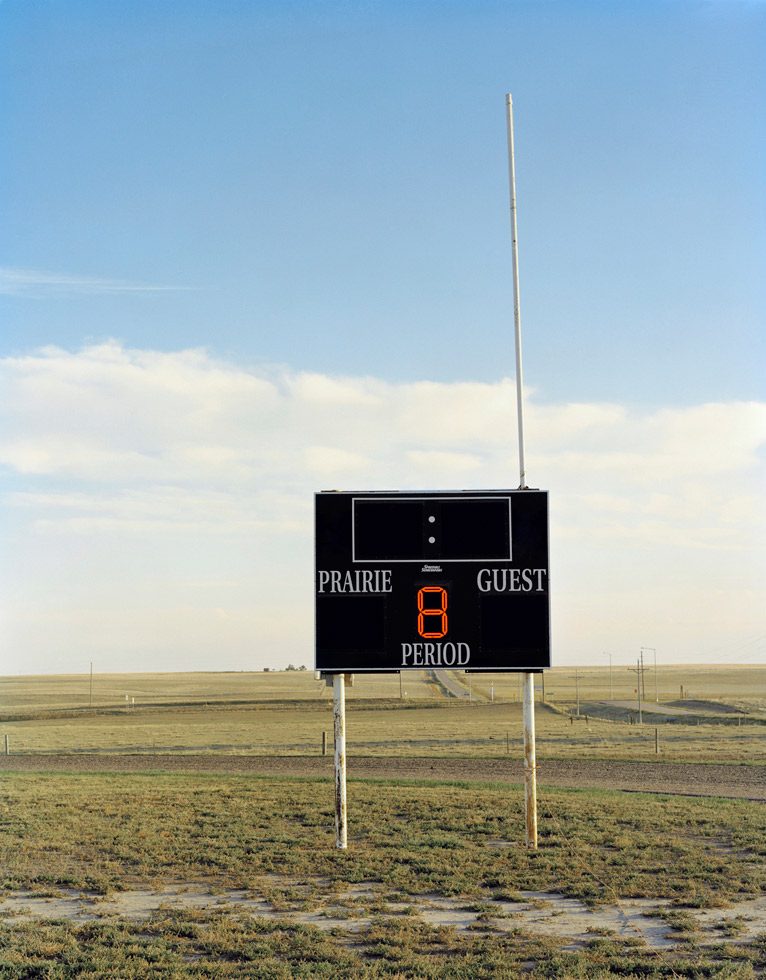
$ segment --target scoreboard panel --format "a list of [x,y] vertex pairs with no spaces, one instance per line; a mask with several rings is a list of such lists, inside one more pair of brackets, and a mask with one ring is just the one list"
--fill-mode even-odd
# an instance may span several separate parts
[[315,565],[316,669],[328,673],[390,671],[439,667],[495,671],[533,671],[550,667],[548,524],[547,493],[539,490],[453,492],[325,492],[315,495]]

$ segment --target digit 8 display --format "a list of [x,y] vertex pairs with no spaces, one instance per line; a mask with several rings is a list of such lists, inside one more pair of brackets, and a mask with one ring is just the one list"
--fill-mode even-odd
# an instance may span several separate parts
[[[441,639],[448,633],[448,618],[447,614],[448,600],[448,594],[444,588],[437,586],[427,586],[419,589],[417,595],[417,605],[418,611],[417,632],[424,639]],[[426,608],[425,603],[427,594],[439,595],[439,608]],[[427,629],[426,618],[439,617],[438,629],[435,623],[430,622]]]

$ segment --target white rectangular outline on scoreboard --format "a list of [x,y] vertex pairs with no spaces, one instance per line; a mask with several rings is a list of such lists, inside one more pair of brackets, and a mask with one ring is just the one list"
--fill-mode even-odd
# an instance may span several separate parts
[[[512,536],[511,507],[512,497],[500,494],[494,495],[488,495],[410,496],[376,496],[352,497],[351,525],[352,557],[352,563],[365,564],[391,564],[398,563],[421,564],[434,564],[454,562],[467,563],[483,563],[497,561],[513,561],[512,554]],[[414,500],[426,502],[431,500],[435,501],[450,500],[506,500],[508,504],[508,538],[509,550],[508,557],[458,559],[438,558],[430,559],[426,558],[410,559],[357,559],[355,553],[355,507],[357,501],[367,502],[373,500],[377,502],[384,501],[393,501]]]

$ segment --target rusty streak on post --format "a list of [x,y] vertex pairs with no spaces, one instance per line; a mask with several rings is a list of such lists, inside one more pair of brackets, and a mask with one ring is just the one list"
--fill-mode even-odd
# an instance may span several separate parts
[[335,811],[336,849],[347,849],[347,802],[346,779],[345,699],[345,675],[341,673],[333,675],[333,693],[334,733],[335,753],[334,757],[335,769]]
[[534,674],[528,672],[523,674],[523,717],[524,739],[524,765],[526,846],[530,849],[537,849],[537,817],[536,784],[535,718],[534,713]]

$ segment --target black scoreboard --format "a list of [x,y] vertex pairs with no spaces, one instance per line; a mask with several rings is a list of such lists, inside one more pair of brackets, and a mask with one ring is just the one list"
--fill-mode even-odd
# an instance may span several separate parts
[[316,495],[315,527],[316,669],[327,673],[393,671],[439,667],[494,671],[536,671],[550,666],[548,522],[547,493],[539,490],[492,491],[448,492],[324,492]]

